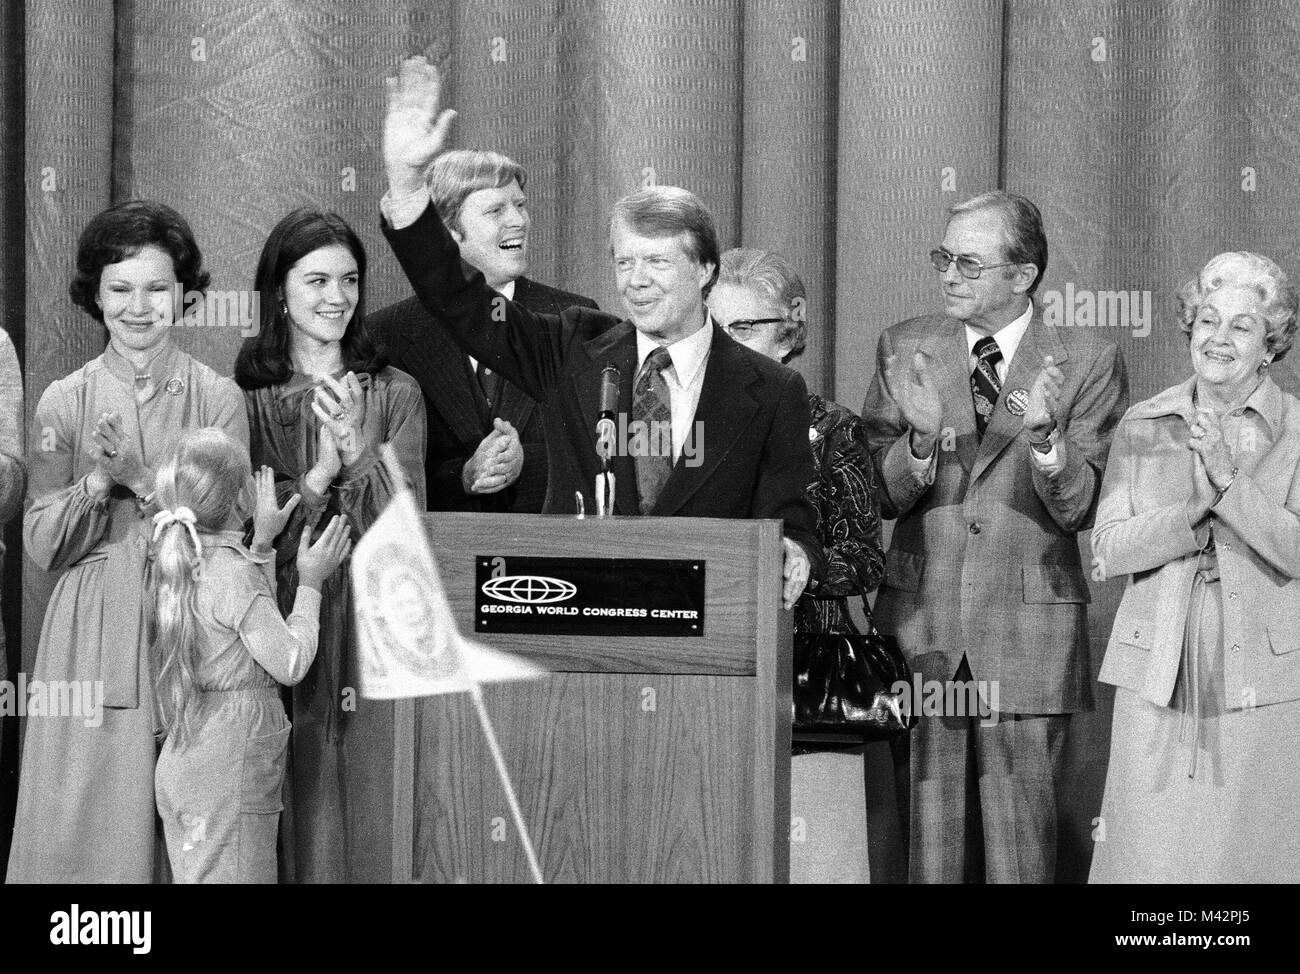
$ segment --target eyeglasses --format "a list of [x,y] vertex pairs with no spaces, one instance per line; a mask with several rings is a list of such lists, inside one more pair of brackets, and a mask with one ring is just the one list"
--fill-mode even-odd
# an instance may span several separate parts
[[758,319],[737,319],[723,326],[732,337],[741,340],[747,339],[757,326],[770,323],[784,323],[785,318],[762,318]]
[[966,279],[974,280],[979,278],[983,270],[1013,265],[1019,262],[1009,261],[1000,263],[986,264],[973,257],[962,255],[955,255],[941,247],[930,251],[929,258],[935,270],[941,273],[946,272],[952,262],[956,261],[959,272]]

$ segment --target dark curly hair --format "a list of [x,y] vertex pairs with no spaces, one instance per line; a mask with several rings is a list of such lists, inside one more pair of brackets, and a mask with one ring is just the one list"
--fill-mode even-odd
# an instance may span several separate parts
[[177,211],[161,203],[144,200],[129,200],[114,205],[96,215],[83,230],[78,242],[75,273],[69,288],[71,299],[96,321],[103,322],[103,313],[97,300],[103,268],[135,256],[144,246],[155,245],[170,255],[176,276],[184,294],[206,291],[211,278],[202,265],[202,256],[188,223]]
[[234,377],[239,386],[248,390],[283,384],[294,374],[290,354],[291,325],[283,308],[283,287],[289,270],[305,256],[323,247],[342,245],[351,252],[357,263],[359,278],[358,301],[341,341],[341,353],[345,368],[353,372],[375,374],[387,366],[387,358],[370,337],[365,327],[365,296],[366,256],[362,241],[339,214],[303,207],[290,212],[271,231],[260,255],[254,285],[258,293],[260,324],[258,332],[244,341],[236,358]]

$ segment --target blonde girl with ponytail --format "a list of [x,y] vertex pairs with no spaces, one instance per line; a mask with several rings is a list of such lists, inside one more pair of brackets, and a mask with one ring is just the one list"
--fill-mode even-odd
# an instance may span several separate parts
[[[146,611],[157,676],[157,704],[166,739],[155,772],[156,803],[163,822],[168,855],[176,882],[276,882],[276,837],[290,726],[280,699],[280,685],[291,686],[301,680],[314,659],[317,645],[321,585],[349,555],[351,544],[344,519],[335,516],[314,545],[304,530],[297,551],[298,586],[292,614],[284,620],[276,607],[274,542],[298,503],[298,494],[279,507],[269,467],[252,476],[246,449],[219,429],[205,428],[186,434],[156,475],[153,557]],[[252,548],[242,544],[244,512],[250,495],[255,503]]]

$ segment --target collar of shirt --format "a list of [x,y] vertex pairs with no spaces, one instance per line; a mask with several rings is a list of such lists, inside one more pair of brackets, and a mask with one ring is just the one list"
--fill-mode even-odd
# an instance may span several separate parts
[[[710,314],[706,314],[703,326],[690,335],[666,346],[672,362],[673,379],[683,388],[690,385],[708,357],[712,341],[714,324]],[[659,345],[652,339],[638,331],[636,335],[638,358],[638,375],[647,358]]]
[[153,389],[161,388],[176,370],[179,360],[179,350],[169,338],[142,369],[137,370],[134,364],[119,353],[110,342],[105,349],[102,360],[107,370],[130,388],[134,389],[137,375],[149,374]]
[[[997,370],[1000,377],[1005,379],[1006,371],[1032,319],[1034,309],[1032,300],[1025,311],[1017,318],[992,335],[998,346],[1001,353],[1001,358],[997,365]],[[973,371],[977,364],[974,353],[975,344],[985,336],[966,324],[965,329],[970,359],[970,369]]]
[[270,553],[255,553],[243,544],[244,531],[240,529],[231,529],[211,532],[201,530],[197,533],[204,549],[225,548],[236,551],[247,560],[256,564],[264,564],[269,561]]
[[[323,382],[320,376],[293,371],[287,381],[282,385],[273,387],[277,399],[286,399],[313,389]],[[363,391],[367,391],[373,379],[369,373],[361,372],[356,375]],[[348,371],[345,367],[331,374],[331,378],[341,382]]]
[[[1196,410],[1193,401],[1197,378],[1195,374],[1186,380],[1133,407],[1130,416],[1135,419],[1147,419],[1170,415],[1178,415],[1190,425],[1195,420]],[[1236,412],[1254,411],[1263,419],[1274,437],[1278,436],[1281,428],[1284,402],[1282,391],[1270,376],[1265,376]]]

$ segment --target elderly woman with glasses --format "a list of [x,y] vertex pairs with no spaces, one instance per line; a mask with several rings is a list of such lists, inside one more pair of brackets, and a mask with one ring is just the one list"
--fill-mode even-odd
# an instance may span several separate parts
[[1269,373],[1292,345],[1297,322],[1297,298],[1284,273],[1271,259],[1250,252],[1216,255],[1179,294],[1181,326],[1188,335],[1192,376],[1129,410],[1115,435],[1092,537],[1095,562],[1102,575],[1128,578],[1099,679],[1116,686],[1110,760],[1092,867],[1092,882],[1295,882],[1300,876],[1300,599],[1300,401],[1281,390]]
[[[795,607],[795,632],[857,633],[857,629],[848,612],[848,596],[871,593],[884,575],[884,559],[874,473],[864,444],[861,420],[850,410],[815,393],[808,394],[811,420],[809,435],[817,472],[808,492],[818,510],[820,534],[827,558],[827,572],[822,584],[804,594]],[[783,256],[767,251],[739,247],[722,254],[718,279],[707,300],[712,315],[734,339],[783,364],[802,353],[806,343],[806,295],[802,281]]]
[[[817,471],[807,490],[818,511],[818,527],[827,562],[826,576],[819,586],[804,593],[795,607],[795,631],[811,633],[858,633],[848,607],[848,596],[864,596],[876,588],[884,574],[884,559],[876,484],[859,417],[845,407],[810,392],[810,442]],[[865,879],[866,846],[861,755],[825,753],[798,757],[791,765],[794,816],[807,820],[808,840],[792,848],[792,880]],[[777,361],[786,362],[803,352],[806,341],[806,294],[801,279],[784,258],[770,251],[742,248],[721,254],[718,280],[707,298],[711,315],[736,340]],[[823,840],[833,833],[848,842],[838,850]]]

